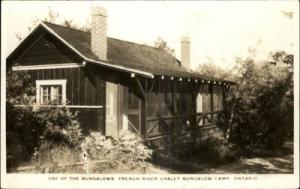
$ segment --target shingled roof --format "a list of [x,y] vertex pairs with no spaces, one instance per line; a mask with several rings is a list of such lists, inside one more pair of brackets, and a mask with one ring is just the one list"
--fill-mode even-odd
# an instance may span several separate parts
[[180,61],[168,53],[161,49],[144,45],[108,37],[107,42],[107,61],[101,60],[92,52],[90,43],[91,39],[91,33],[83,31],[47,22],[43,22],[39,25],[43,26],[50,31],[57,37],[65,42],[75,51],[85,59],[90,62],[101,62],[102,65],[110,66],[127,70],[139,71],[141,73],[149,74],[154,76],[158,76],[193,79],[217,81],[231,83],[233,82],[218,79],[211,76],[205,76],[182,67]]

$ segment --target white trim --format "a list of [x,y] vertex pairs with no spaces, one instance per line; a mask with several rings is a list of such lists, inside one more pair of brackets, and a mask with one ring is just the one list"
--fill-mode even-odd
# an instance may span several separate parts
[[28,33],[27,34],[22,40],[21,38],[21,40],[17,46],[9,53],[9,57],[23,42],[40,26],[40,23],[39,23],[35,25],[33,29],[33,30]]
[[66,107],[71,108],[99,108],[99,109],[104,107],[101,105],[66,105]]
[[154,76],[153,74],[146,72],[134,69],[126,68],[122,66],[114,65],[110,64],[100,61],[95,60],[88,58],[81,53],[75,48],[62,38],[55,32],[45,24],[42,21],[40,24],[45,27],[48,31],[54,35],[70,48],[80,56],[87,61],[92,63],[96,63],[104,66],[108,66],[109,67],[118,69],[129,72],[134,72],[143,75],[153,78]]
[[40,91],[41,87],[39,86],[44,85],[61,85],[62,87],[62,103],[63,105],[66,104],[66,84],[67,80],[65,79],[61,80],[36,80],[36,102],[39,106],[40,105],[40,101],[41,101],[40,97],[41,89]]
[[86,57],[71,45],[62,38],[55,32],[45,24],[42,22],[40,22],[41,25],[51,33],[54,35],[64,43],[75,52],[80,56],[85,59],[86,59]]
[[152,78],[154,78],[154,75],[148,72],[146,72],[134,69],[128,68],[121,66],[109,64],[105,62],[98,61],[91,59],[87,58],[85,59],[91,63],[99,64],[100,65],[109,67],[118,69],[128,72],[132,72],[142,75]]
[[[96,109],[100,109],[104,107],[101,105],[39,105],[39,107],[60,107],[75,108],[79,108],[86,109],[84,108],[89,109],[87,108]],[[29,106],[30,105],[13,105],[19,107]]]
[[73,68],[84,67],[85,65],[84,63],[80,64],[82,63],[62,63],[60,64],[50,64],[38,65],[22,66],[13,66],[12,69],[14,71],[32,70],[49,69],[54,69],[69,68]]

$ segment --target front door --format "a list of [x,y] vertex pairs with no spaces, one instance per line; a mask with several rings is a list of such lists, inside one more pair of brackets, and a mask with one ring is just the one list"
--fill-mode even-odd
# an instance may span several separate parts
[[106,82],[106,121],[105,134],[108,136],[116,135],[118,131],[118,85],[110,82]]

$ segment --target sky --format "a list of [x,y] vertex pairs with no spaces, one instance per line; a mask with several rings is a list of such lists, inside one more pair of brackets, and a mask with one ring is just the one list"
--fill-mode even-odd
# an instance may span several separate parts
[[[27,28],[30,26],[34,18],[44,18],[48,13],[49,8],[58,13],[61,20],[65,18],[72,19],[75,24],[80,26],[90,21],[90,11],[92,6],[101,6],[107,9],[108,15],[108,36],[137,43],[153,45],[155,41],[159,36],[168,42],[169,47],[174,48],[176,57],[180,60],[180,38],[184,36],[189,36],[191,41],[191,67],[196,68],[201,64],[210,62],[218,65],[224,68],[229,68],[233,66],[235,57],[246,57],[250,55],[260,59],[265,59],[271,51],[284,50],[290,53],[294,53],[299,41],[299,18],[298,1],[261,1],[257,2],[253,1],[202,1],[180,2],[171,1],[131,2],[107,2],[103,1],[97,2],[80,1],[68,2],[55,1],[51,2],[43,1],[45,2],[34,1],[30,2],[18,1],[2,2],[2,35],[4,35],[4,55],[8,56],[11,51],[20,43],[14,34],[19,32],[22,36],[26,36],[29,32]],[[283,11],[288,12],[292,12],[292,18],[285,15]],[[248,49],[256,48],[256,53],[251,53]]]

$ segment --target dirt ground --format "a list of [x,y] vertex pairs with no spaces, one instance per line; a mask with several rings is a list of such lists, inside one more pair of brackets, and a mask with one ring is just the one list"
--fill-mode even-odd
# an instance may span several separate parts
[[[293,155],[285,155],[287,156],[279,157],[256,158],[242,158],[237,161],[230,163],[214,168],[208,168],[195,173],[198,174],[293,174]],[[147,172],[153,174],[182,174],[181,172],[156,166],[155,165],[151,165]]]
[[200,173],[205,173],[224,174],[228,173],[235,174],[241,173],[246,174],[292,174],[293,172],[293,155],[287,155],[283,157],[279,157],[257,158],[242,158],[236,162],[231,163],[212,169],[199,172]]
[[[288,154],[278,157],[264,157],[244,158],[240,158],[239,160],[213,168],[207,168],[197,171],[196,174],[293,174],[293,168],[294,154]],[[155,165],[151,165],[147,172],[154,174],[186,174],[181,172],[156,166]],[[293,147],[293,142],[287,142],[285,147],[292,149]]]

